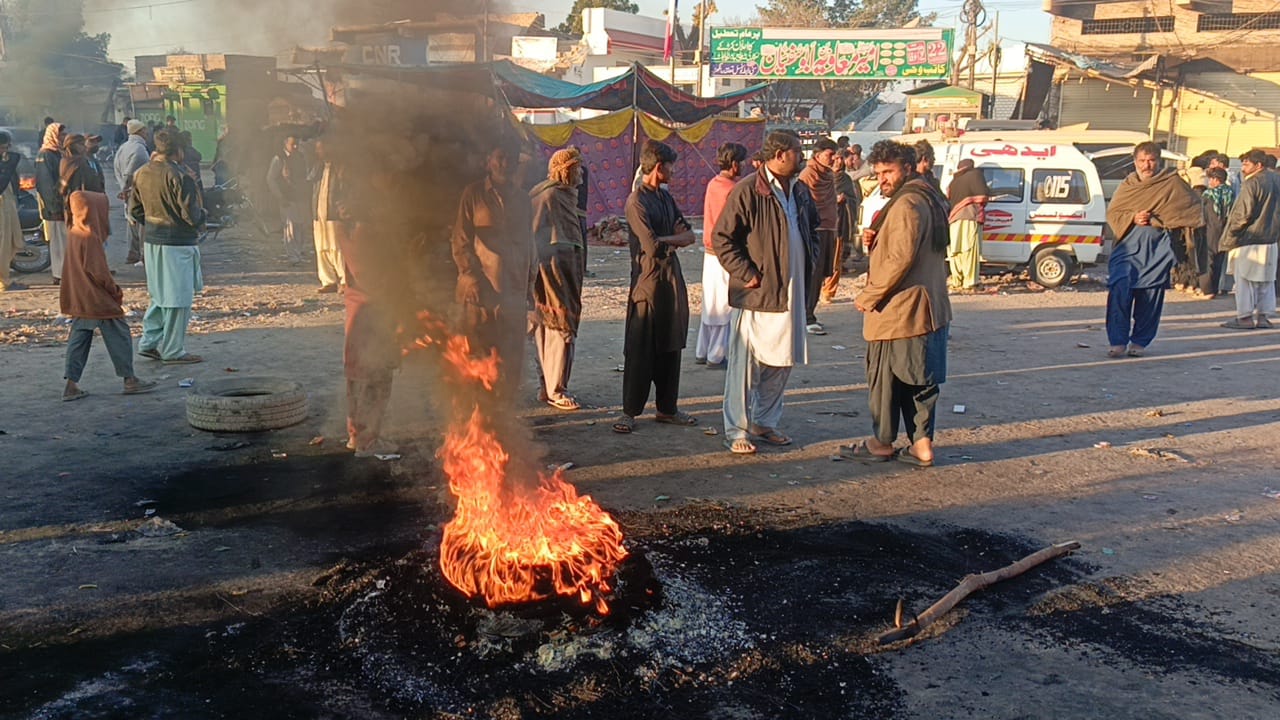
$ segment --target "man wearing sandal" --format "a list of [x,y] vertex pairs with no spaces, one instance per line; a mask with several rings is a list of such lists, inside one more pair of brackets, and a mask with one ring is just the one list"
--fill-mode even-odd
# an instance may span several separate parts
[[748,438],[749,434],[770,445],[788,445],[793,441],[778,430],[783,410],[783,395],[793,365],[807,362],[806,323],[807,304],[806,281],[819,282],[813,268],[818,259],[820,216],[807,185],[797,178],[802,155],[800,140],[791,133],[774,131],[766,138],[763,154],[766,159],[761,169],[734,187],[714,228],[710,230],[714,249],[729,277],[730,333],[723,411],[726,447],[735,454],[752,454],[758,449]]
[[624,337],[623,413],[613,424],[613,431],[626,434],[635,430],[635,419],[647,404],[651,385],[655,389],[656,421],[667,424],[694,425],[697,419],[677,409],[681,355],[688,335],[689,313],[687,291],[677,255],[677,249],[694,244],[696,237],[664,185],[670,182],[677,155],[673,148],[649,139],[640,154],[641,185],[627,198],[626,207],[632,268]]
[[[869,405],[875,434],[858,445],[840,447],[840,456],[862,462],[884,462],[894,459],[924,468],[934,464],[933,438],[939,387],[946,379],[947,327],[953,315],[947,294],[949,231],[947,202],[933,183],[916,173],[915,150],[892,141],[880,141],[873,148],[867,162],[873,165],[882,195],[890,200],[864,233],[863,242],[870,247],[870,268],[865,288],[855,299],[856,308],[864,314],[863,333],[868,346],[866,355]],[[895,452],[900,417],[911,444]]]
[[1241,156],[1244,175],[1239,196],[1227,217],[1226,230],[1219,243],[1220,249],[1227,253],[1227,272],[1235,278],[1236,317],[1221,326],[1231,329],[1265,329],[1273,326],[1266,316],[1276,310],[1277,239],[1280,234],[1280,175],[1265,169],[1266,153],[1255,149]]

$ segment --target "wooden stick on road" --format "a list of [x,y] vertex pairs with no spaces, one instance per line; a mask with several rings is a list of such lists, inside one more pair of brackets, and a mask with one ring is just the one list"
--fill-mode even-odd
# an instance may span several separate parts
[[968,574],[958,586],[908,624],[882,633],[878,638],[878,643],[884,645],[915,636],[948,612],[970,595],[991,585],[1017,576],[1049,560],[1055,559],[1080,548],[1080,542],[1071,541],[1053,545],[1038,551],[1002,568],[978,575]]

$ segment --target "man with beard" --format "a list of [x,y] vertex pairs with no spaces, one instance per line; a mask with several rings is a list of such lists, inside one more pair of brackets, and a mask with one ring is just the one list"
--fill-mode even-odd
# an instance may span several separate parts
[[[874,435],[860,444],[840,447],[841,456],[863,462],[884,462],[893,459],[920,467],[932,466],[934,459],[933,441],[939,386],[946,381],[947,329],[952,313],[947,293],[946,254],[949,242],[946,201],[932,183],[915,172],[917,164],[913,148],[890,141],[877,142],[867,160],[874,167],[882,195],[890,200],[864,233],[864,243],[870,247],[870,266],[866,286],[854,301],[858,310],[864,313],[863,334],[868,343],[866,358],[869,402]],[[911,444],[895,452],[894,447],[901,417]]]
[[819,213],[805,184],[796,179],[802,157],[799,139],[785,132],[773,132],[765,139],[763,168],[734,187],[712,232],[714,249],[729,276],[730,338],[723,410],[726,447],[735,454],[756,453],[756,446],[747,439],[750,434],[771,445],[788,445],[793,441],[778,429],[783,409],[783,395],[793,365],[807,363],[804,290],[818,251]]
[[1109,259],[1108,293],[1106,327],[1110,347],[1107,357],[1141,357],[1157,333],[1165,295],[1176,260],[1171,238],[1180,237],[1182,230],[1199,228],[1205,224],[1200,198],[1172,169],[1159,170],[1161,148],[1155,142],[1143,142],[1134,149],[1135,172],[1126,177],[1107,207],[1107,223],[1116,240]]
[[205,213],[200,203],[195,183],[180,166],[182,155],[179,137],[162,129],[155,134],[156,154],[147,165],[137,171],[128,210],[135,222],[144,223],[144,255],[150,304],[143,319],[143,333],[138,345],[138,354],[168,364],[202,363],[202,357],[186,352],[185,338],[195,294],[203,288],[197,230],[204,222]]
[[51,121],[45,128],[42,145],[35,160],[35,171],[36,187],[45,238],[50,248],[51,272],[55,286],[60,284],[66,244],[66,229],[63,196],[60,189],[61,184],[60,173],[63,155],[62,143],[66,133],[63,124]]
[[806,328],[808,333],[814,335],[826,335],[826,329],[817,319],[815,312],[824,281],[830,275],[835,247],[835,236],[838,228],[839,212],[834,173],[834,160],[837,150],[837,144],[828,138],[821,138],[814,146],[811,158],[800,173],[798,179],[807,186],[819,212],[820,220],[818,239],[818,254],[815,265],[811,268],[813,275],[806,279]]
[[728,298],[729,279],[714,250],[712,241],[714,228],[730,192],[737,183],[748,155],[747,147],[737,143],[726,143],[719,148],[718,157],[720,172],[709,181],[704,198],[703,231],[704,253],[702,279],[702,311],[694,362],[714,368],[723,367],[728,350],[730,309]]
[[973,160],[966,158],[957,163],[957,170],[947,190],[948,200],[951,206],[949,218],[950,226],[950,242],[949,257],[951,273],[951,286],[964,291],[971,291],[979,285],[980,258],[983,224],[985,217],[984,209],[990,194],[982,172],[976,168]]
[[523,369],[523,344],[526,336],[528,295],[532,255],[530,209],[529,198],[516,186],[511,159],[513,153],[498,145],[486,157],[486,177],[465,187],[452,233],[452,254],[458,274],[456,300],[461,308],[463,322],[474,342],[473,350],[482,352],[497,348],[503,369],[498,390],[510,398],[518,387]]
[[570,147],[555,152],[549,160],[547,179],[532,188],[532,222],[535,263],[532,291],[535,317],[533,335],[539,374],[539,400],[561,410],[570,411],[579,409],[580,403],[567,390],[573,363],[576,337],[581,319],[585,240],[581,214],[578,204],[579,188],[583,180],[581,152],[576,148]]
[[677,249],[694,244],[696,237],[665,186],[670,182],[678,155],[670,146],[648,139],[640,154],[641,185],[631,193],[626,204],[632,272],[627,308],[624,346],[623,413],[613,423],[613,431],[624,434],[634,432],[636,418],[647,404],[651,387],[655,388],[656,422],[693,426],[698,420],[678,410],[681,353],[686,343],[689,319],[687,291],[677,255]]
[[1240,194],[1228,215],[1225,232],[1218,247],[1228,253],[1228,272],[1235,277],[1236,317],[1222,325],[1230,329],[1255,329],[1273,327],[1266,314],[1276,311],[1277,239],[1280,234],[1280,175],[1266,169],[1266,153],[1255,149],[1241,156],[1244,177]]

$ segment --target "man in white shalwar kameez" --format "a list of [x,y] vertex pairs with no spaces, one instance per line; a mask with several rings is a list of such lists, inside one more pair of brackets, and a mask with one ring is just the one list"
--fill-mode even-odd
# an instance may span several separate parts
[[1280,175],[1265,168],[1265,154],[1260,150],[1252,150],[1241,157],[1244,174],[1240,192],[1227,218],[1225,231],[1218,248],[1228,252],[1226,273],[1235,277],[1236,317],[1222,325],[1230,329],[1261,329],[1273,327],[1266,315],[1276,312],[1277,239],[1280,234]]
[[340,291],[346,284],[339,237],[343,229],[337,200],[340,195],[338,190],[339,176],[330,160],[323,140],[316,140],[315,151],[318,162],[312,173],[315,190],[313,202],[313,234],[317,259],[317,271],[320,284],[318,293],[332,293]]
[[739,143],[726,143],[718,149],[719,173],[709,181],[704,198],[703,229],[704,252],[702,278],[702,310],[694,362],[714,368],[724,368],[729,339],[730,306],[728,300],[729,277],[721,265],[711,243],[713,229],[725,205],[729,193],[737,183],[748,156],[748,149]]
[[807,363],[805,283],[812,271],[817,249],[818,212],[806,185],[796,181],[802,155],[799,139],[789,132],[774,132],[767,137],[763,153],[767,159],[760,171],[738,184],[731,192],[713,231],[713,246],[729,278],[730,334],[723,414],[727,449],[739,455],[757,451],[749,436],[772,445],[789,445],[793,441],[778,429],[782,417],[784,392],[793,365]]

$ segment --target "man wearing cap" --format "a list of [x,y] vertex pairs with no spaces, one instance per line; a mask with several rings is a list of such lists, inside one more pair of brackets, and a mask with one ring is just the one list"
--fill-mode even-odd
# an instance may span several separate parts
[[[114,169],[116,180],[121,190],[118,197],[127,204],[132,193],[135,173],[149,162],[150,153],[147,147],[145,136],[146,124],[139,120],[131,119],[126,124],[128,136],[124,144],[118,149],[114,159]],[[128,224],[129,248],[126,262],[136,265],[143,261],[143,246],[144,224],[135,221],[126,213]]]

